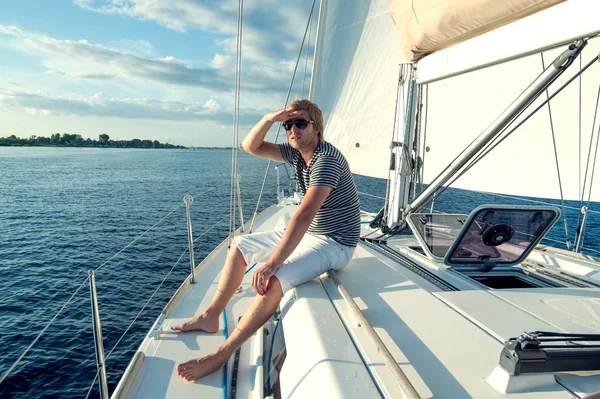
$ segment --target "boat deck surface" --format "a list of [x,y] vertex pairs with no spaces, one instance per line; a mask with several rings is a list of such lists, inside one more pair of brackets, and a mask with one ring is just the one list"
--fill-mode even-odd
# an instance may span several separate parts
[[[360,242],[349,265],[336,273],[422,398],[570,398],[600,391],[600,376],[581,373],[556,373],[522,380],[531,388],[508,394],[495,391],[486,380],[496,369],[504,341],[525,331],[542,330],[600,333],[600,318],[588,316],[600,305],[600,291],[596,289],[560,289],[492,290],[475,287],[453,291],[446,291],[377,250],[371,244]],[[352,315],[332,279],[325,274],[290,291],[281,302],[281,331],[285,339],[286,355],[278,380],[282,398],[403,397],[402,391],[374,345]],[[198,283],[183,289],[169,306],[157,336],[146,338],[139,350],[145,355],[137,368],[131,365],[114,398],[223,398],[223,371],[218,371],[194,383],[184,382],[175,371],[178,363],[210,353],[224,342],[223,320],[216,335],[199,332],[173,333],[169,328],[186,320],[204,308],[213,296],[228,246],[225,241],[198,268]],[[241,348],[237,384],[237,398],[263,398],[266,371],[263,364],[271,338],[264,339],[265,331],[260,330]],[[255,231],[282,229],[298,206],[273,206],[261,214]],[[228,331],[232,330],[254,295],[248,274],[242,283],[241,292],[235,295],[227,307]],[[439,274],[452,273],[438,265],[431,270]],[[232,360],[227,381],[231,383]]]

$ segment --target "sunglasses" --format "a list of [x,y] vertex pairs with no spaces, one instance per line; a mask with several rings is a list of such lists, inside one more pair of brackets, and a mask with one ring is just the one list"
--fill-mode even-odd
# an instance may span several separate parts
[[313,124],[314,122],[315,121],[310,121],[303,119],[296,119],[294,120],[290,120],[286,121],[282,124],[284,128],[286,131],[290,131],[292,128],[294,125],[297,129],[302,130],[306,128],[309,124]]

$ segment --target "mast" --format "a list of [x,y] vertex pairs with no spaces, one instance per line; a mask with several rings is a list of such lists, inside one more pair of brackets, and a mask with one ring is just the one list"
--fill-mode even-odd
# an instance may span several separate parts
[[408,204],[411,181],[413,173],[412,152],[415,133],[415,122],[417,93],[417,85],[415,79],[415,69],[412,63],[400,64],[400,70],[396,116],[393,139],[391,144],[392,160],[390,167],[392,172],[389,183],[390,187],[387,200],[388,205],[386,212],[388,216],[386,225],[391,229],[398,224],[402,216],[401,212]]
[[[311,80],[308,98],[313,101],[314,90],[316,82],[317,71],[318,65],[319,51],[321,44],[321,37],[323,28],[323,24],[325,8],[325,2],[328,0],[320,0],[319,5],[319,14],[317,24],[317,29],[315,41],[315,49],[313,55],[313,62],[311,76]],[[306,44],[310,46],[310,43]]]

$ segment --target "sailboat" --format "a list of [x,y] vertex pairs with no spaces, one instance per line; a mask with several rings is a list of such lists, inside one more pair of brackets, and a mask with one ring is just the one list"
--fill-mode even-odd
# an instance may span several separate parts
[[[217,334],[198,332],[179,334],[169,329],[203,310],[214,294],[230,240],[225,240],[199,264],[174,295],[143,340],[111,398],[432,398],[582,398],[600,391],[600,259],[583,253],[586,222],[593,216],[588,204],[600,199],[600,188],[592,183],[598,137],[597,94],[600,87],[599,38],[600,3],[595,0],[419,1],[404,0],[348,2],[321,0],[310,96],[325,112],[325,138],[343,152],[355,174],[388,179],[385,205],[379,213],[363,213],[362,238],[349,265],[339,272],[329,272],[286,293],[277,312],[229,361],[225,368],[191,384],[177,376],[176,364],[214,351],[232,331],[253,296],[249,273],[225,310]],[[559,204],[479,204],[466,213],[442,214],[434,205],[449,187],[513,196],[562,199]],[[278,186],[278,202],[235,230],[236,235],[284,228],[302,200],[298,193],[282,193]],[[582,201],[582,217],[575,236],[566,233],[566,250],[541,243],[552,226],[563,224],[565,200]],[[579,150],[588,141],[588,151]]]

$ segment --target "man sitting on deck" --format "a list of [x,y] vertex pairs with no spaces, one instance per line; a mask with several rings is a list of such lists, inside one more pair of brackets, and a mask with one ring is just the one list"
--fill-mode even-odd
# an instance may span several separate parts
[[[310,280],[331,269],[342,269],[351,258],[360,235],[360,207],[358,195],[347,161],[337,149],[323,140],[323,116],[318,106],[307,100],[296,100],[287,108],[267,114],[260,122],[255,125],[243,142],[244,149],[252,155],[280,162],[286,162],[294,166],[300,190],[304,196],[298,210],[290,220],[286,230],[248,234],[235,237],[222,272],[214,298],[203,312],[186,322],[171,329],[178,332],[201,330],[211,333],[218,332],[221,313],[242,282],[247,265],[265,261],[252,275],[252,287],[258,294],[251,303],[227,341],[213,353],[178,365],[177,370],[180,376],[189,381],[197,380],[221,368],[238,348],[262,326],[275,312],[285,292],[298,285]],[[282,122],[287,133],[288,143],[280,145],[264,141],[265,136],[274,122]]]

